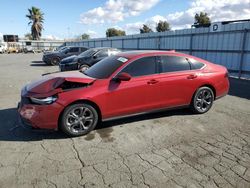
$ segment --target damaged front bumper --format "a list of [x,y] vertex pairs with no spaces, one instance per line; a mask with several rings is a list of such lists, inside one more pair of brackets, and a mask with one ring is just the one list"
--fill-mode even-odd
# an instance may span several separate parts
[[[39,105],[22,102],[22,99],[21,101],[18,105],[18,123],[23,127],[30,130],[33,129],[48,129],[57,130],[58,128],[58,122],[60,114],[63,110],[64,108],[65,107],[60,104],[55,102],[55,103],[47,105]],[[26,97],[21,97],[24,98]],[[29,99],[24,99],[27,100]]]

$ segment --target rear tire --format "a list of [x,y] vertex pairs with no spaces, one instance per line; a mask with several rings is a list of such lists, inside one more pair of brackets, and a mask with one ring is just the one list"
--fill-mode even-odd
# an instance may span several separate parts
[[214,94],[211,88],[207,87],[200,87],[195,93],[192,100],[191,105],[191,109],[194,113],[201,114],[205,113],[210,110],[211,106],[212,107],[214,99]]
[[76,104],[73,104],[67,107],[66,108],[63,113],[61,117],[60,126],[61,130],[66,134],[70,136],[80,136],[88,134],[91,131],[95,128],[98,122],[98,114],[96,109],[92,106],[88,104],[84,103],[80,103]]

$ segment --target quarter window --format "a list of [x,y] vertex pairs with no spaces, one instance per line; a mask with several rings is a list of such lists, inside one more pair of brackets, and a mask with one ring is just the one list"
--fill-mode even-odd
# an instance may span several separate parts
[[83,52],[89,49],[87,48],[83,48],[85,47],[81,48],[80,47],[81,52]]
[[204,65],[204,64],[194,59],[190,59],[188,60],[192,63],[191,64],[192,69],[201,69]]
[[161,59],[161,72],[172,72],[179,71],[190,70],[191,68],[189,63],[186,58],[182,57],[172,56],[162,56]]
[[148,75],[155,74],[156,72],[156,57],[145,57],[134,61],[124,68],[121,72],[125,72],[129,74],[133,77],[143,76]]

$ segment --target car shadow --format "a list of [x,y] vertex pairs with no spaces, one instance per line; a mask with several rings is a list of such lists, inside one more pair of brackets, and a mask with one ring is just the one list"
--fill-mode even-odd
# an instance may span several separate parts
[[33,64],[40,63],[45,63],[42,61],[32,61],[31,63]]
[[[10,108],[8,109],[4,109],[0,110],[0,141],[20,141],[18,142],[34,141],[54,139],[68,139],[69,137],[59,131],[34,130],[28,130],[24,128],[19,124],[17,116],[17,108]],[[132,117],[113,120],[103,122],[97,125],[95,132],[100,135],[101,139],[107,140],[111,133],[113,129],[112,127],[130,123],[142,121],[152,119],[157,119],[157,118],[180,115],[191,115],[192,113],[187,109],[181,109],[183,110],[178,110],[166,111],[155,113],[140,115],[134,116]],[[88,135],[82,137],[86,140],[93,140],[93,132]],[[125,126],[130,126],[129,124]]]
[[230,89],[228,94],[234,96],[247,99],[249,100],[250,98],[250,80],[245,80],[241,79],[233,78],[230,77],[229,79],[230,85]]
[[41,61],[31,61],[30,66],[38,67],[45,66],[49,66],[51,65],[47,65],[45,62]]

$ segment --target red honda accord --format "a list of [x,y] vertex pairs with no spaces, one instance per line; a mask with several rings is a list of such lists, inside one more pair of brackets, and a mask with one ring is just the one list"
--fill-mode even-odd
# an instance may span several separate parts
[[84,135],[93,130],[99,121],[149,112],[179,107],[189,107],[196,113],[205,113],[211,108],[214,100],[227,94],[229,89],[228,73],[226,68],[192,56],[172,51],[132,51],[121,53],[104,59],[84,72],[75,71],[51,74],[44,76],[39,80],[27,85],[22,89],[21,98],[18,109],[20,116],[21,123],[27,126],[35,128],[52,129],[60,129],[67,134],[71,136],[77,136]]

